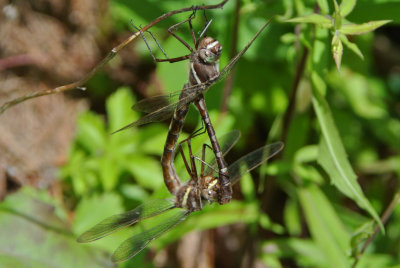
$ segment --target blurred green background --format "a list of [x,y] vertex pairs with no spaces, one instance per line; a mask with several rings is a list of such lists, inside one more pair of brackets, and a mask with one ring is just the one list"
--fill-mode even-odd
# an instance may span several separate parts
[[[213,204],[193,214],[184,222],[158,239],[131,260],[117,264],[110,262],[110,255],[132,232],[140,232],[145,224],[123,230],[91,244],[76,243],[77,236],[106,217],[132,209],[149,199],[170,197],[163,182],[160,162],[169,122],[155,123],[110,135],[116,130],[140,118],[141,114],[130,109],[139,99],[180,90],[187,80],[188,63],[154,63],[142,38],[137,38],[88,81],[86,90],[35,99],[12,108],[0,116],[0,199],[0,267],[352,267],[398,267],[400,260],[400,210],[398,206],[400,163],[400,58],[399,17],[400,1],[373,0],[336,2],[330,1],[302,1],[230,0],[223,8],[197,13],[193,25],[197,34],[203,29],[206,17],[213,20],[207,34],[219,40],[223,47],[220,63],[222,69],[270,17],[276,16],[238,63],[231,75],[204,94],[218,136],[237,128],[243,135],[226,159],[230,163],[256,148],[275,141],[285,141],[285,150],[266,165],[243,177],[234,188],[234,200],[223,206]],[[112,49],[133,33],[130,21],[141,28],[168,11],[200,4],[215,4],[217,1],[136,1],[120,0],[44,1],[1,3],[0,58],[1,104],[23,94],[52,88],[78,80],[87,73]],[[188,50],[167,32],[166,28],[190,16],[189,12],[170,17],[150,29],[170,58],[188,54]],[[201,125],[197,111],[191,106],[181,138],[186,137]],[[187,25],[182,25],[177,34],[189,43],[191,39]],[[157,57],[162,57],[161,51],[147,33],[149,42]],[[182,162],[178,156],[176,163],[181,179],[185,178]],[[197,149],[208,138],[203,136],[195,141]],[[384,228],[378,218],[385,213]],[[362,249],[369,238],[367,250]]]

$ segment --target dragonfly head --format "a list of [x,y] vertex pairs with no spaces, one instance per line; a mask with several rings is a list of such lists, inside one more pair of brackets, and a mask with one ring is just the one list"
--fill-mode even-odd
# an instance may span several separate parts
[[202,185],[201,189],[202,197],[206,200],[212,202],[217,200],[217,195],[219,187],[218,181],[217,178],[216,178],[212,176],[206,176],[202,178],[202,182],[201,185]]
[[198,53],[202,61],[208,64],[210,64],[214,63],[218,61],[222,51],[222,46],[218,41],[211,37],[204,37],[200,42],[198,46]]

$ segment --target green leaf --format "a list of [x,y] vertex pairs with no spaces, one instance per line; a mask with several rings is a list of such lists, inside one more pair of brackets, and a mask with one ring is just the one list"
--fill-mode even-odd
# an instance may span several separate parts
[[297,163],[301,163],[314,161],[317,159],[318,153],[318,149],[317,145],[310,145],[300,148],[295,154],[294,161]]
[[274,223],[267,214],[261,213],[260,212],[258,224],[264,229],[269,230],[277,234],[281,234],[281,235],[285,233],[285,229],[282,225]]
[[335,10],[333,15],[334,25],[334,29],[336,30],[341,28],[342,16],[341,18],[339,7],[336,0],[332,1],[334,2],[334,8]]
[[288,20],[285,22],[302,23],[313,23],[325,28],[330,28],[334,25],[333,24],[332,20],[322,15],[316,14],[312,14],[307,16],[294,18]]
[[[388,118],[388,108],[385,103],[380,97],[379,92],[381,92],[385,89],[383,85],[378,85],[374,83],[374,78],[370,78],[343,67],[340,77],[337,74],[329,76],[329,83],[331,87],[342,92],[355,113],[367,120],[374,119],[379,119],[381,118],[385,120]],[[389,136],[388,133],[385,135]]]
[[317,0],[317,2],[322,14],[329,14],[329,5],[327,0]]
[[298,204],[299,203],[289,198],[285,204],[284,211],[284,226],[286,226],[287,230],[290,235],[291,236],[295,236],[295,237],[300,235],[302,231],[301,220]]
[[241,179],[241,183],[240,184],[242,192],[246,201],[251,201],[255,200],[255,195],[256,193],[254,183],[250,175],[249,174],[245,174]]
[[350,24],[344,25],[340,28],[340,32],[344,34],[353,35],[357,35],[367,33],[372,31],[383,25],[388,23],[392,21],[390,20],[380,20],[378,21],[371,21],[366,23],[360,24]]
[[[282,238],[274,240],[269,240],[262,242],[262,250],[260,250],[261,257],[260,257],[263,261],[266,256],[270,256],[272,254],[276,255],[280,259],[284,258],[291,259],[295,260],[296,264],[295,267],[328,267],[329,261],[325,257],[321,248],[315,242],[310,239],[298,238]],[[283,267],[281,266],[270,266],[273,267]],[[275,251],[268,250],[272,248]]]
[[312,84],[314,85],[313,90],[317,90],[320,95],[325,95],[326,93],[326,84],[325,82],[317,72],[312,72],[311,77]]
[[256,203],[246,203],[233,200],[223,206],[216,204],[209,206],[205,206],[203,210],[192,214],[182,223],[176,228],[175,228],[155,241],[155,244],[160,245],[166,245],[176,240],[184,235],[184,234],[194,230],[204,230],[235,223],[255,223],[258,219],[260,211]]
[[95,154],[104,149],[106,141],[105,136],[106,130],[105,132],[105,127],[104,122],[100,116],[91,112],[87,112],[80,115],[78,119],[78,130],[77,139],[78,143],[91,153]]
[[317,170],[314,166],[307,164],[295,164],[293,167],[293,171],[295,172],[297,176],[301,177],[305,182],[308,181],[312,181],[317,184],[321,184],[324,182],[324,178],[321,175],[320,171]]
[[117,185],[120,172],[121,171],[118,167],[118,163],[111,158],[109,153],[103,157],[99,159],[98,158],[99,168],[99,174],[102,185],[105,191],[110,191],[114,189]]
[[306,220],[313,239],[322,250],[325,257],[329,261],[330,267],[349,267],[349,260],[346,255],[350,248],[350,237],[341,221],[326,197],[324,195],[322,191],[314,185],[311,185],[306,188],[302,188],[298,190],[299,199],[302,207],[305,213]]
[[358,47],[355,43],[350,42],[346,36],[347,35],[341,34],[340,36],[341,40],[347,48],[348,48],[361,58],[363,61],[364,59],[364,57],[362,53]]
[[127,158],[124,164],[129,170],[134,177],[138,184],[145,188],[153,190],[157,189],[164,184],[162,177],[161,164],[160,166],[159,160],[146,156],[141,155],[139,156],[134,156]]
[[[63,209],[53,199],[44,192],[39,192],[25,188],[20,190],[16,193],[8,196],[0,206],[0,267],[31,267],[52,268],[57,267],[61,268],[74,267],[112,267],[112,264],[106,252],[94,249],[77,243],[75,237],[70,231],[68,222],[58,216],[56,212]],[[47,195],[46,201],[43,200],[43,194]]]
[[109,126],[109,130],[112,132],[123,127],[124,126],[136,120],[139,116],[134,112],[133,112],[131,108],[134,103],[133,97],[129,89],[125,87],[120,88],[107,99],[106,104]]
[[360,252],[359,250],[364,243],[366,239],[367,239],[372,236],[372,235],[374,231],[374,222],[370,220],[366,222],[365,222],[359,227],[356,229],[352,235],[351,241],[352,253],[352,257],[358,257],[358,256]]
[[333,37],[332,42],[332,51],[333,57],[338,71],[340,74],[340,70],[343,53],[343,46],[340,37],[340,33],[337,31],[336,31]]
[[145,200],[149,197],[149,195],[147,191],[145,191],[145,189],[137,185],[135,185],[130,183],[128,184],[123,184],[121,187],[121,191],[124,196],[130,199],[138,200],[143,202]]
[[120,213],[124,211],[121,198],[118,194],[114,193],[107,193],[100,195],[88,196],[84,196],[77,206],[75,212],[75,218],[73,227],[74,233],[79,235],[93,226],[105,218],[109,217],[111,215]]
[[340,191],[353,200],[362,208],[369,212],[372,217],[378,222],[382,230],[384,230],[381,220],[372,206],[364,195],[356,180],[356,176],[348,160],[342,143],[327,102],[319,93],[318,90],[314,90],[313,105],[315,111],[321,128],[322,134],[318,162],[330,177],[331,181]]
[[351,12],[354,8],[356,4],[356,0],[342,0],[342,1],[340,5],[340,14],[343,18],[344,17],[351,13]]

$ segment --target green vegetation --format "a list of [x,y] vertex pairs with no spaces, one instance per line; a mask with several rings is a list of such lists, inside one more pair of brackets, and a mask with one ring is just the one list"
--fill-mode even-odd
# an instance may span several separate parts
[[[284,151],[256,173],[243,177],[234,189],[238,198],[223,206],[213,204],[192,215],[180,225],[155,241],[139,255],[118,267],[154,267],[145,257],[150,249],[160,250],[192,231],[208,229],[235,223],[245,223],[248,239],[256,245],[255,257],[269,267],[352,267],[390,267],[400,263],[400,217],[398,184],[400,173],[399,71],[379,75],[373,52],[376,29],[390,22],[398,27],[400,3],[396,1],[327,1],[284,0],[280,1],[241,1],[237,49],[241,49],[262,24],[273,15],[277,16],[238,63],[234,73],[234,82],[226,114],[219,113],[223,101],[224,81],[213,87],[204,95],[218,135],[238,128],[243,136],[227,160],[231,161],[256,148],[275,141],[285,140]],[[32,262],[29,267],[104,267],[109,265],[109,254],[132,233],[142,231],[143,225],[121,231],[89,245],[74,244],[75,237],[108,216],[129,210],[149,199],[171,197],[164,185],[159,161],[168,129],[168,124],[156,123],[111,134],[116,130],[139,118],[141,114],[129,108],[140,98],[137,92],[127,87],[110,90],[104,116],[88,110],[79,116],[75,141],[71,145],[68,162],[60,171],[66,202],[60,205],[45,192],[25,189],[7,197],[0,205],[0,229],[16,230],[8,233],[19,235],[9,239],[21,239],[17,252]],[[137,25],[144,25],[165,12],[183,7],[180,1],[136,1],[114,0],[110,2],[110,12],[115,31],[127,31],[130,19]],[[232,41],[234,1],[230,1],[223,9],[207,12],[207,17],[213,18],[208,34],[217,38],[224,45],[221,67],[228,62]],[[180,90],[187,79],[187,63],[158,63],[155,75],[166,92]],[[166,28],[190,15],[185,13],[162,22],[151,30],[170,57],[183,55],[188,51],[173,38],[166,38]],[[45,243],[36,245],[37,252],[33,254],[23,239],[37,232]],[[143,40],[137,39],[133,50],[145,61],[152,61]],[[26,267],[24,262],[0,252],[0,263],[14,267]],[[186,129],[195,129],[200,126],[199,116],[193,107],[186,121]],[[204,23],[203,15],[199,12],[193,28],[200,32]],[[377,229],[376,235],[365,253],[362,247]],[[191,40],[186,26],[182,26],[179,36]],[[389,208],[389,221],[381,221],[380,216]],[[91,81],[88,91],[96,91],[96,84],[105,82]],[[184,174],[182,161],[177,156],[176,167]],[[206,140],[205,136],[194,141],[197,148]],[[41,214],[51,206],[55,207],[54,213]],[[161,51],[151,42],[157,56],[162,57]],[[63,244],[62,254],[53,246]],[[65,265],[52,265],[59,258]],[[1,244],[7,241],[0,230]],[[295,75],[302,76],[296,84]],[[50,261],[36,263],[40,258]],[[317,3],[319,14],[314,13]]]

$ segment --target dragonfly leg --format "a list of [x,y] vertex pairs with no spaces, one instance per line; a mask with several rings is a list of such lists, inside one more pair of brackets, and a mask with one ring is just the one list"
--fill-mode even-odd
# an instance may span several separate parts
[[188,174],[192,174],[192,171],[187,162],[183,149],[182,143],[179,143],[178,147],[179,149],[179,151],[184,162],[185,167],[188,173]]
[[202,158],[201,171],[200,176],[203,177],[204,177],[204,172],[205,164],[204,166],[205,160],[206,149],[208,145],[207,144],[203,144],[202,149]]
[[202,126],[201,127],[190,134],[189,137],[181,141],[180,144],[182,144],[186,142],[186,143],[190,140],[205,133],[206,131],[205,127],[204,129],[204,124],[202,120],[201,122]]
[[220,189],[218,195],[218,204],[225,204],[229,202],[231,198],[232,194],[232,190],[230,180],[229,181],[228,169],[223,157],[218,141],[216,137],[214,128],[213,127],[206,107],[204,97],[202,93],[194,103],[199,111],[203,120],[211,142],[212,148],[214,152],[216,158],[217,164],[219,171],[219,176],[218,181],[220,185]]
[[[165,57],[165,59],[162,59],[156,58],[151,48],[148,43],[146,38],[141,28],[134,25],[132,19],[131,21],[131,25],[138,31],[139,31],[150,53],[152,57],[155,62],[170,62],[170,63],[182,61],[190,58],[190,54],[174,58],[168,58],[167,54],[166,53],[163,49],[160,44],[152,33],[148,30],[145,32],[148,32],[154,40],[159,48],[161,50]],[[193,52],[193,50],[189,45],[168,29],[169,33],[171,34],[181,42],[187,47],[188,47],[191,52]],[[183,21],[185,22],[177,23],[180,24],[186,22],[187,20]],[[170,27],[171,28],[178,24],[176,24]],[[191,27],[191,22],[190,25]]]
[[[188,19],[173,25],[168,28],[168,32],[187,48],[188,48],[191,53],[187,55],[179,57],[173,58],[168,58],[165,53],[166,52],[163,52],[166,57],[166,59],[156,59],[152,53],[153,58],[156,62],[168,62],[172,63],[188,59],[190,58],[191,54],[195,52],[193,48],[186,42],[174,33],[180,26],[181,25],[187,22],[188,22],[192,38],[194,45],[196,45],[196,38],[193,29],[191,21],[195,16],[194,13],[195,15],[196,10],[195,10]],[[164,51],[163,50],[158,42],[156,41],[157,44],[162,51]],[[149,49],[151,53],[153,52]]]
[[186,42],[174,33],[175,30],[181,25],[187,22],[189,23],[189,26],[194,44],[196,44],[196,38],[195,38],[193,29],[191,21],[194,17],[190,16],[188,19],[173,25],[168,28],[168,32],[180,42],[187,48],[188,48],[191,53],[195,52],[194,51],[194,49]]
[[201,170],[200,177],[204,177],[205,175],[205,166],[208,166],[210,169],[216,171],[214,172],[218,172],[218,170],[215,170],[214,167],[213,167],[206,162],[205,159],[206,149],[208,148],[212,150],[212,147],[207,144],[203,144],[202,149],[202,159],[197,158],[199,157],[194,157],[202,163],[201,166]]
[[[157,59],[154,54],[148,43],[146,38],[141,28],[136,26],[131,19],[130,23],[134,29],[135,29],[140,32],[141,35],[151,55],[153,59],[153,60],[157,62]],[[146,31],[149,32],[152,37],[155,41],[162,52],[167,59],[168,59],[168,57],[163,49],[154,36],[150,31]]]
[[192,171],[192,176],[197,179],[197,171],[196,166],[194,160],[194,156],[192,150],[191,144],[191,140],[190,138],[187,142],[188,146],[188,148],[190,159]]

